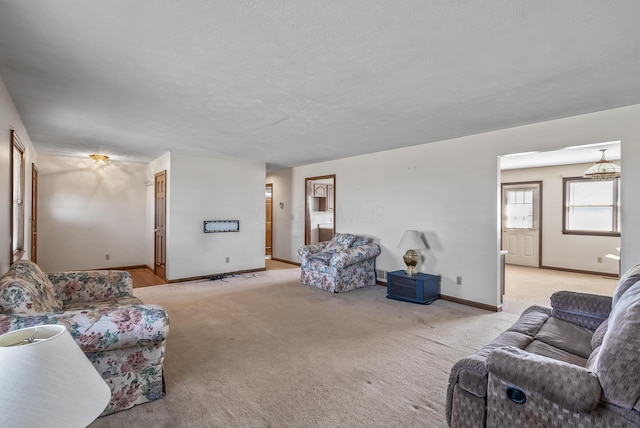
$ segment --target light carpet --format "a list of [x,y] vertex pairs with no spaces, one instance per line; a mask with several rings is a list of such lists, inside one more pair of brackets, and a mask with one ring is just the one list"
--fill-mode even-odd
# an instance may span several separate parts
[[476,351],[518,319],[514,313],[494,313],[441,300],[427,306],[386,299],[386,287],[374,286],[339,294],[335,294],[299,284],[299,268],[261,272],[225,280],[169,284],[136,289],[135,294],[145,302],[163,305],[170,315],[171,325],[167,343],[165,366],[167,394],[163,399],[98,419],[90,427],[415,427],[444,427],[446,390],[449,371],[455,361]]

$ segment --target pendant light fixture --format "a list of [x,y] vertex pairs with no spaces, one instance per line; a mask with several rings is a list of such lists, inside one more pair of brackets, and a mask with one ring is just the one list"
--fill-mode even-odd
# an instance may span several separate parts
[[584,174],[584,178],[587,178],[599,180],[606,180],[615,178],[619,178],[621,174],[621,168],[613,163],[606,160],[605,155],[606,149],[601,149],[602,155],[601,159],[593,164]]

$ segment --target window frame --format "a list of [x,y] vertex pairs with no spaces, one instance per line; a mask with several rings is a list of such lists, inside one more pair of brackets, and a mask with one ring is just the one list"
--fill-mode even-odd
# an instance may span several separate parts
[[[15,130],[11,130],[11,150],[10,163],[11,187],[10,191],[11,205],[10,234],[10,244],[11,264],[21,259],[25,253],[24,248],[25,210],[25,147],[19,138]],[[16,166],[14,160],[16,150],[20,155],[20,164]],[[16,186],[18,188],[19,196],[17,205],[14,203]],[[16,168],[19,168],[19,174],[18,181],[16,184]],[[18,230],[15,230],[16,216],[18,219]]]
[[615,178],[601,181],[614,181],[615,183],[613,191],[613,201],[612,206],[613,210],[612,215],[612,222],[614,231],[576,230],[567,228],[568,212],[570,206],[567,199],[569,195],[568,188],[570,183],[575,182],[593,182],[595,179],[580,177],[563,177],[563,196],[562,233],[566,235],[577,235],[600,236],[621,237],[620,226],[620,178]]

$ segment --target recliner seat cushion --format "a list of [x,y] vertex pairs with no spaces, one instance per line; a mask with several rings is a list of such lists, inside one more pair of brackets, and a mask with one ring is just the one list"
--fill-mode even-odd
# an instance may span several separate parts
[[586,360],[590,355],[592,351],[591,341],[593,332],[585,327],[581,327],[553,317],[550,317],[543,325],[535,336],[536,340],[543,342],[558,349],[581,357]]
[[528,345],[528,346],[524,348],[524,351],[551,358],[555,360],[564,362],[582,367],[587,366],[587,359],[548,344],[539,340],[535,340]]

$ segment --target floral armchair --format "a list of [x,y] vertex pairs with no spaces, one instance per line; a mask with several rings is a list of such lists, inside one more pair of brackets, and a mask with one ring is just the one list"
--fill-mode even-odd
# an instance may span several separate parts
[[379,246],[366,237],[360,237],[350,234],[336,234],[330,241],[317,244],[303,246],[297,250],[301,261],[301,283],[337,293],[376,284],[376,278],[374,261],[380,250]]
[[45,324],[63,324],[111,389],[111,400],[102,415],[124,410],[139,404],[161,398],[164,394],[163,367],[165,340],[168,333],[169,319],[164,309],[156,305],[145,305],[133,295],[132,281],[128,271],[95,271],[44,273],[34,262],[18,260],[0,280],[0,334],[26,327]]

